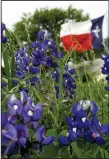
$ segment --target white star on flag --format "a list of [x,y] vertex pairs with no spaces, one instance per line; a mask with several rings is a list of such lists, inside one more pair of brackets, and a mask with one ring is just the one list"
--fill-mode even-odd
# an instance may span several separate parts
[[101,29],[100,30],[98,25],[97,25],[95,30],[92,30],[92,32],[94,32],[96,37],[99,38],[98,32],[99,33]]

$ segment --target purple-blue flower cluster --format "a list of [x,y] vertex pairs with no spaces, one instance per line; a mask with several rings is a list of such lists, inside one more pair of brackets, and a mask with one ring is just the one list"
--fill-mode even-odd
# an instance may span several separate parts
[[109,133],[109,124],[101,125],[96,115],[98,111],[98,107],[95,102],[86,100],[87,101],[81,101],[73,106],[72,109],[72,118],[70,117],[66,117],[66,121],[68,125],[68,131],[66,135],[67,136],[59,136],[58,140],[60,145],[65,146],[72,144],[70,143],[74,141],[75,141],[80,138],[81,138],[90,143],[95,143],[101,145],[105,144],[105,140],[103,139],[103,135],[105,135]]
[[7,83],[3,81],[1,83],[1,88],[3,88],[7,86]]
[[1,41],[2,43],[6,43],[7,42],[7,38],[3,35],[6,28],[6,27],[4,23],[1,23]]
[[[48,31],[44,30],[38,32],[38,38],[36,42],[31,42],[31,52],[26,46],[22,49],[18,49],[16,52],[16,60],[15,58],[16,64],[16,77],[19,78],[24,79],[29,75],[33,75],[32,77],[28,76],[31,78],[25,80],[26,84],[28,84],[30,82],[33,86],[39,82],[41,82],[40,81],[36,74],[39,73],[40,73],[40,66],[44,66],[42,67],[47,68],[57,67],[57,63],[53,60],[54,56],[55,58],[59,58],[63,57],[63,53],[61,51],[60,54],[57,50],[55,42],[50,39],[50,33]],[[14,83],[15,85],[19,82],[16,80],[14,80]]]
[[109,55],[108,53],[105,57],[105,55],[101,55],[101,59],[104,60],[104,64],[102,68],[102,73],[106,75],[106,78],[108,86],[105,86],[105,90],[109,91]]
[[[34,57],[32,57],[27,53],[28,49],[27,47],[23,47],[25,48],[16,51],[16,60],[15,58],[16,64],[16,77],[19,78],[24,79],[27,85],[30,81],[31,85],[34,85],[38,83],[39,82],[39,78],[37,76],[38,73],[40,73],[40,69],[37,64],[37,66],[34,65],[34,63],[32,63],[32,58]],[[19,82],[16,80],[12,81],[15,83],[13,84],[17,84]],[[25,80],[25,79],[28,75],[29,77],[29,78]],[[31,74],[31,78],[30,76]]]
[[[45,129],[44,125],[40,126],[39,125],[39,121],[41,120],[43,112],[42,111],[42,104],[35,104],[32,99],[32,98],[28,96],[28,95],[25,91],[21,91],[20,94],[20,99],[16,98],[15,94],[11,94],[9,98],[7,103],[8,107],[8,113],[2,112],[2,124],[1,122],[2,128],[2,153],[5,155],[10,155],[15,154],[22,150],[23,149],[28,149],[27,146],[28,141],[30,144],[30,148],[40,149],[40,146],[43,145],[47,145],[51,144],[54,140],[54,138],[55,137],[51,136],[46,137],[45,133]],[[34,133],[34,137],[36,137],[36,140],[32,142],[32,138],[30,133],[30,129],[32,129]]]
[[[70,97],[74,94],[74,90],[76,87],[76,83],[75,85],[76,79],[78,77],[76,77],[74,68],[70,68],[68,64],[66,64],[63,71],[63,78],[62,76],[63,80],[63,88],[65,92],[66,95]],[[60,83],[59,82],[59,77],[60,75],[59,70],[57,67],[52,74],[52,76],[55,80],[56,84]],[[55,85],[56,94],[56,98],[60,97],[59,96],[59,86],[57,85]]]

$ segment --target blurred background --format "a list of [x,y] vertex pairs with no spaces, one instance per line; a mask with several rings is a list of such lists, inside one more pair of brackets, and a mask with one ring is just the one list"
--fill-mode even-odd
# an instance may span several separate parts
[[[109,38],[108,33],[108,1],[2,1],[2,22],[5,23],[11,37],[11,39],[16,46],[19,40],[22,42],[26,43],[27,42],[28,34],[31,41],[36,41],[37,37],[37,34],[40,29],[46,29],[50,32],[51,36],[55,41],[57,35],[59,39],[59,37],[61,25],[67,21],[69,19],[74,20],[79,22],[81,21],[85,21],[89,19],[94,19],[103,15],[105,15],[103,23],[103,37],[105,45],[108,49]],[[87,67],[88,66],[88,70],[94,71],[94,74],[98,69],[100,73],[100,71],[101,65],[102,67],[103,62],[100,58],[100,54],[104,52],[106,50],[100,49],[98,49],[94,50],[95,55],[93,56],[99,61],[94,61],[94,65],[86,62]],[[94,55],[91,53],[89,56],[89,60],[93,59],[94,58],[90,56]],[[79,67],[80,69],[81,65],[77,66],[76,64],[77,69]]]
[[26,35],[25,31],[22,35],[20,34],[24,27],[23,22],[28,16],[29,20],[30,24],[31,24],[29,30],[31,34],[31,36],[34,40],[35,31],[37,33],[39,29],[39,27],[45,27],[43,28],[50,30],[52,34],[54,30],[55,29],[58,33],[60,30],[60,25],[64,23],[66,19],[76,19],[76,21],[83,21],[89,19],[93,19],[103,15],[105,15],[103,26],[103,37],[107,39],[108,33],[108,14],[108,1],[3,1],[2,4],[2,21],[6,24],[7,28],[14,31],[24,40],[25,40]]

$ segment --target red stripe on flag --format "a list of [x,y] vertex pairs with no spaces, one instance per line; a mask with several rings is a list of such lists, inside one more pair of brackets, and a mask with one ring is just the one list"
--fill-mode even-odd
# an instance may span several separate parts
[[71,48],[76,51],[78,52],[82,52],[87,51],[92,49],[92,36],[89,32],[88,34],[74,35],[68,35],[61,37],[60,36],[61,41],[63,44],[67,52],[68,50],[69,52],[70,48]]

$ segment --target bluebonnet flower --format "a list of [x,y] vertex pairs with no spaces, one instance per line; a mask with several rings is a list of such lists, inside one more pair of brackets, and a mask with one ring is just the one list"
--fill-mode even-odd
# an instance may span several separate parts
[[15,155],[19,153],[19,144],[18,146],[17,142],[12,143],[7,149],[7,146],[3,145],[2,144],[1,150],[1,154],[6,156],[10,156]]
[[8,122],[8,118],[6,113],[4,112],[2,112],[1,115],[1,121],[2,135],[1,133],[2,137],[2,145],[7,145],[9,141],[13,141],[13,142],[17,141],[17,134],[16,130],[14,126]]
[[[105,135],[109,133],[109,124],[107,124],[101,125],[96,115],[97,111],[98,113],[98,108],[95,102],[90,101],[86,100],[88,101],[81,101],[73,106],[72,109],[72,113],[73,117],[66,117],[66,121],[68,125],[68,131],[66,136],[59,136],[58,140],[60,145],[65,146],[72,144],[70,143],[72,142],[78,139],[78,138],[82,138],[82,139],[91,143],[95,143],[101,145],[105,144],[105,141],[102,135]],[[70,129],[70,134],[69,132]],[[72,141],[71,139],[72,136]]]
[[50,67],[56,68],[57,67],[57,63],[53,61],[50,57],[47,57],[47,61],[45,62],[47,62],[47,66]]
[[52,136],[45,136],[45,128],[43,124],[42,126],[37,129],[35,134],[36,136],[36,138],[39,142],[40,143],[43,145],[47,145],[51,144],[54,140],[54,137]]
[[38,36],[38,40],[49,39],[50,37],[50,33],[46,30],[41,30],[40,32],[39,30]]
[[[35,65],[37,61],[35,63],[35,59],[31,56],[33,55],[28,55],[27,53],[28,49],[27,47],[23,47],[25,48],[16,51],[16,77],[19,78],[24,79],[25,83],[26,81],[26,86],[30,81],[31,85],[34,85],[38,83],[36,82],[39,82],[38,78],[36,75],[34,78],[30,78],[28,81],[27,83],[27,80],[25,80],[25,77],[30,74],[36,74],[40,72],[40,68],[36,67],[39,66],[40,62],[38,65]],[[18,84],[18,81],[17,80],[13,80],[13,84],[16,85]],[[35,78],[36,76],[36,80]],[[22,89],[23,91],[23,88]]]
[[23,108],[22,102],[20,100],[16,99],[15,95],[13,94],[9,97],[8,102],[8,111],[10,115],[14,116],[18,114],[19,116],[22,112]]
[[[62,51],[58,52],[57,49],[56,45],[54,41],[50,39],[50,33],[46,30],[41,30],[40,32],[39,30],[37,41],[35,42],[31,42],[30,48],[31,50],[31,52],[27,53],[29,50],[25,45],[25,47],[21,49],[21,48],[17,50],[15,55],[16,59],[15,58],[16,64],[16,77],[22,79],[26,82],[26,84],[27,86],[30,82],[32,86],[37,85],[40,81],[37,76],[38,73],[40,73],[40,66],[42,66],[46,68],[47,71],[47,68],[54,68],[58,67],[58,66],[55,60],[54,62],[54,57],[58,59],[62,58],[64,55]],[[30,75],[28,80],[25,80],[25,76],[26,77],[31,74],[32,76],[33,74],[36,76],[32,77],[31,78]],[[13,85],[17,85],[19,82],[17,80],[13,80]],[[74,91],[72,90],[71,90],[72,92]],[[23,88],[22,89],[23,91]]]
[[53,136],[46,136],[45,129],[44,125],[40,126],[42,127],[37,127],[35,135],[36,139],[36,141],[33,141],[32,146],[33,149],[38,150],[39,155],[43,153],[42,145],[46,145],[46,146],[51,144],[52,142],[53,144],[54,138]]
[[108,53],[105,57],[105,55],[101,55],[101,59],[104,60],[104,64],[102,68],[102,73],[106,75],[106,78],[108,86],[105,86],[105,90],[109,91],[109,55]]
[[34,60],[34,64],[36,60],[38,65],[38,63],[44,66],[51,67],[55,67],[58,65],[55,62],[54,63],[52,58],[53,56],[57,58],[62,58],[64,54],[62,52],[58,52],[56,46],[55,42],[50,39],[50,33],[46,30],[41,30],[40,32],[39,30],[38,37],[38,38],[36,42],[32,42],[31,45],[32,49],[33,47],[32,54],[34,58],[33,62]]
[[40,69],[37,67],[35,67],[31,65],[29,67],[29,73],[31,74],[35,74],[40,72]]
[[2,81],[1,86],[3,88],[7,86],[7,83]]
[[[84,110],[89,112],[93,115],[95,115],[98,111],[99,110],[98,107],[94,101],[84,100],[86,101],[81,100],[80,102],[75,104],[72,108],[72,114],[76,116],[76,112],[77,114],[80,110]],[[84,111],[83,112],[84,114]]]
[[6,43],[7,42],[7,38],[3,35],[3,31],[4,32],[6,28],[5,24],[2,23],[1,26],[1,41],[2,43]]
[[42,105],[40,104],[33,105],[35,104],[31,101],[31,98],[29,98],[28,97],[27,102],[24,107],[23,111],[22,116],[25,122],[25,123],[31,121],[37,121],[41,119],[42,117]]
[[71,144],[71,142],[75,141],[77,138],[77,136],[75,132],[75,128],[74,128],[71,130],[69,129],[66,135],[67,136],[60,136],[58,139],[59,144],[63,146],[66,146]]
[[[45,129],[43,125],[40,128],[39,126],[39,122],[42,118],[42,104],[39,103],[37,104],[34,103],[31,97],[29,97],[27,93],[25,91],[21,91],[20,93],[20,97],[19,99],[14,95],[16,94],[11,94],[7,101],[8,109],[8,113],[2,112],[2,154],[9,156],[15,154],[19,153],[19,150],[22,157],[23,157],[26,155],[28,155],[29,151],[30,148],[37,149],[40,153],[41,155],[42,151],[41,145],[47,145],[51,144],[54,140],[54,137],[50,136],[47,136],[47,137],[44,135]],[[32,128],[32,130],[36,136],[37,137],[36,140],[32,140],[32,138],[30,134],[29,133],[29,128]]]
[[21,146],[25,146],[26,142],[26,138],[28,137],[28,130],[27,126],[26,126],[22,124],[18,124],[20,125],[16,125],[16,128],[18,136],[18,142]]
[[[70,96],[71,97],[73,93],[74,95],[74,90],[76,87],[76,83],[75,85],[76,80],[75,71],[73,68],[69,68],[68,65],[69,64],[66,64],[63,71],[63,88],[66,93],[67,91],[68,96]],[[52,74],[52,76],[55,80],[55,81],[58,85],[59,81],[59,77],[60,75],[59,70],[57,67]],[[58,99],[59,88],[56,84],[55,88],[56,92],[56,96]]]

